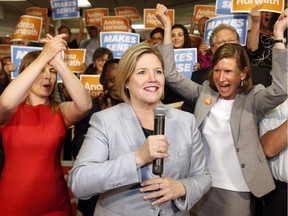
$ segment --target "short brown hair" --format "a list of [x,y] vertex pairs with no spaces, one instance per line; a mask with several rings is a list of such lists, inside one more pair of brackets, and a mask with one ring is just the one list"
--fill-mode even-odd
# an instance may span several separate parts
[[245,78],[243,81],[243,86],[239,86],[237,94],[238,93],[242,93],[246,94],[250,92],[252,90],[253,86],[251,72],[250,63],[249,58],[245,49],[245,48],[238,44],[232,44],[228,43],[223,45],[217,49],[217,50],[213,56],[211,63],[211,67],[212,69],[209,74],[208,79],[210,83],[211,88],[217,91],[218,91],[215,84],[213,79],[213,75],[214,71],[213,70],[215,66],[220,60],[228,58],[232,58],[235,59],[238,67],[241,71],[247,70],[247,73]]

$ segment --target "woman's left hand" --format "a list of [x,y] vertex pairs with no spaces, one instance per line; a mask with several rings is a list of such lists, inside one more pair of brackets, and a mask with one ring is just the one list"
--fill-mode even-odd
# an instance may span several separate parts
[[185,188],[181,181],[173,179],[169,177],[162,177],[158,178],[150,179],[146,181],[141,183],[141,187],[140,191],[144,193],[147,192],[154,192],[144,196],[144,200],[147,200],[154,199],[156,200],[152,202],[153,207],[159,205],[168,201],[174,200],[183,196],[185,196],[186,192]]

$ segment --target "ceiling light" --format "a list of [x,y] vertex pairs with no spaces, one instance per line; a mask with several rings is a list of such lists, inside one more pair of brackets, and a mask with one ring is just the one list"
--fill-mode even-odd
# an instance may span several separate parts
[[78,0],[78,6],[81,7],[91,7],[91,5],[89,1],[87,0]]

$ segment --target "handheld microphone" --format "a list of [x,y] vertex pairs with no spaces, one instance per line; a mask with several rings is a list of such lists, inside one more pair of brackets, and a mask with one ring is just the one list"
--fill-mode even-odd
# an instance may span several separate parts
[[[167,110],[165,106],[162,104],[157,104],[154,108],[154,135],[164,135],[165,127],[165,115],[167,114]],[[163,173],[163,162],[164,162],[163,158],[155,158],[153,162],[153,174],[161,176]]]

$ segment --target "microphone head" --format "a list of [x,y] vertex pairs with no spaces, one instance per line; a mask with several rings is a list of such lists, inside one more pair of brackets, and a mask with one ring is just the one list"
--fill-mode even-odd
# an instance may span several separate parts
[[154,110],[154,116],[166,116],[166,115],[168,111],[166,107],[162,104],[158,104],[154,107],[153,112]]

